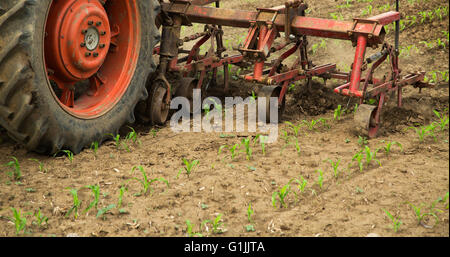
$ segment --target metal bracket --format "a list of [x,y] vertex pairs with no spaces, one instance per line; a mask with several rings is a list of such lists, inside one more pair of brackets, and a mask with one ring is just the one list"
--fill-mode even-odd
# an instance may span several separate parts
[[[379,24],[380,23],[376,20],[363,19],[359,18],[354,18],[353,20],[353,24],[351,29],[347,31],[347,33],[351,38],[353,45],[356,46],[357,39],[357,35],[360,34],[366,34],[369,40],[373,38],[376,29]],[[371,32],[363,32],[356,30],[358,24],[371,24],[372,26]]]

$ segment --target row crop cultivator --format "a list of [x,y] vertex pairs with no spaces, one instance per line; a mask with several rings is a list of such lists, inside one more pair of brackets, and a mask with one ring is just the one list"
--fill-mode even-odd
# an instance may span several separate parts
[[[392,11],[366,19],[343,21],[306,17],[307,4],[300,0],[288,1],[284,5],[271,8],[259,8],[255,11],[221,9],[217,0],[18,0],[0,0],[0,124],[12,138],[30,150],[51,155],[65,148],[77,153],[94,142],[101,142],[117,134],[122,125],[135,122],[135,113],[143,120],[156,124],[163,124],[168,118],[171,99],[175,96],[183,96],[192,99],[194,87],[204,90],[219,82],[216,78],[223,67],[223,90],[229,92],[229,65],[252,68],[254,72],[242,76],[243,80],[254,82],[262,86],[258,92],[258,97],[277,97],[279,114],[283,112],[288,85],[303,79],[311,86],[312,77],[340,79],[346,83],[334,89],[336,93],[359,99],[360,105],[354,119],[371,137],[375,136],[380,125],[380,113],[389,93],[397,93],[398,106],[402,105],[402,88],[408,84],[420,88],[428,85],[420,81],[425,77],[423,73],[401,75],[398,63],[398,23],[401,17],[398,11]],[[339,72],[334,64],[313,65],[308,55],[308,36],[351,41],[356,49],[350,73]],[[247,36],[234,55],[229,55],[224,46],[223,26],[249,29]],[[393,22],[397,24],[395,46],[384,43],[385,31],[383,26]],[[205,24],[205,30],[181,39],[181,28],[193,23]],[[374,71],[387,60],[391,71],[382,78],[376,78]],[[379,52],[366,58],[367,47],[380,48]],[[286,64],[289,56],[298,58],[291,66]],[[375,99],[375,105],[364,104],[367,98]],[[205,55],[200,52],[201,46],[209,48]],[[270,55],[278,57],[269,63]],[[194,43],[190,49],[182,48]]]
[[[255,11],[232,10],[219,8],[219,1],[209,0],[194,0],[190,1],[176,0],[161,3],[162,9],[158,22],[162,27],[162,43],[153,51],[160,56],[160,65],[153,81],[157,94],[150,98],[148,106],[149,120],[156,124],[163,124],[167,118],[168,108],[172,95],[183,96],[192,99],[192,90],[196,88],[203,89],[211,83],[217,83],[216,77],[218,68],[223,66],[224,76],[223,90],[227,91],[229,86],[229,64],[248,67],[253,64],[253,73],[241,76],[244,80],[262,85],[257,97],[278,97],[279,114],[283,113],[287,91],[290,83],[301,80],[307,80],[306,86],[311,87],[312,77],[341,79],[346,83],[334,89],[336,93],[361,99],[354,117],[357,125],[370,137],[375,137],[381,123],[380,116],[388,92],[396,92],[398,106],[402,106],[402,88],[408,84],[421,88],[428,85],[423,83],[424,73],[411,73],[401,78],[398,63],[398,28],[396,34],[396,45],[392,46],[384,42],[385,34],[383,26],[401,20],[398,10],[385,13],[365,19],[356,18],[351,21],[341,21],[307,17],[304,15],[308,5],[301,0],[288,1],[284,5],[271,8],[259,8]],[[337,71],[336,64],[314,65],[308,57],[308,36],[346,40],[351,41],[356,48],[351,71],[347,73]],[[222,26],[248,28],[248,33],[242,44],[237,49],[241,54],[230,56],[224,54],[223,33]],[[189,26],[193,23],[206,24],[203,32],[180,38],[181,26]],[[374,77],[374,72],[385,60],[389,60],[390,72],[381,79]],[[178,85],[171,85],[166,78],[166,73],[177,73],[181,79]],[[293,54],[298,54],[296,61],[289,67],[283,66],[283,61]],[[381,51],[365,59],[366,47],[377,49],[380,45]],[[194,40],[198,40],[189,51],[182,48],[185,43]],[[208,43],[209,49],[205,55],[199,55],[199,48]],[[270,54],[280,53],[279,57],[270,63],[266,62]],[[366,105],[364,99],[376,99],[375,105]],[[280,32],[284,32],[284,38],[276,45],[275,40],[280,37]],[[212,74],[210,83],[204,83],[208,72]],[[216,7],[205,7],[213,2]],[[366,76],[361,74],[367,69]]]

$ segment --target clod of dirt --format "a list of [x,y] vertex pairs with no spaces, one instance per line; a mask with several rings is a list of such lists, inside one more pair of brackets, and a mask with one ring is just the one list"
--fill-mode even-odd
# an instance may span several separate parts
[[65,236],[67,237],[81,237],[76,233],[70,233]]
[[367,237],[379,237],[381,236],[375,233],[370,233],[365,236]]

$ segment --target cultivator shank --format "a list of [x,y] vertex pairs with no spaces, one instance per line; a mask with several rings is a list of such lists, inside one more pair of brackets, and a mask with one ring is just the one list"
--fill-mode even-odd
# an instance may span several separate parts
[[[278,97],[280,110],[284,107],[284,100],[289,84],[301,80],[308,80],[310,86],[312,77],[320,77],[325,80],[332,78],[345,80],[345,84],[335,88],[334,92],[347,96],[359,98],[361,106],[355,116],[356,122],[372,137],[376,135],[380,122],[380,115],[387,93],[396,92],[398,105],[401,106],[402,98],[402,86],[413,85],[420,88],[428,85],[422,82],[425,73],[408,74],[404,77],[400,76],[401,71],[398,66],[398,42],[395,48],[384,42],[385,32],[383,26],[400,20],[400,12],[392,11],[365,19],[356,18],[351,21],[339,21],[304,16],[308,5],[301,0],[288,1],[284,5],[271,8],[259,8],[255,11],[232,10],[219,8],[219,1],[209,0],[175,0],[161,3],[162,10],[157,23],[162,26],[162,37],[161,46],[155,49],[154,53],[160,55],[160,63],[154,85],[165,87],[164,104],[160,109],[166,110],[172,95],[193,96],[186,90],[173,89],[166,77],[167,73],[175,73],[184,78],[191,78],[188,83],[179,83],[181,87],[193,87],[204,89],[217,83],[216,77],[219,66],[224,68],[224,90],[227,91],[229,82],[228,65],[253,66],[253,72],[242,76],[244,80],[263,84],[260,97]],[[337,71],[335,64],[314,65],[308,57],[308,36],[345,40],[352,41],[355,51],[351,72],[345,73]],[[229,56],[225,54],[222,26],[248,28],[248,33],[244,41],[236,49],[240,54]],[[189,26],[193,23],[206,24],[204,31],[184,38],[180,38],[181,26]],[[391,68],[389,73],[382,78],[374,78],[374,71],[388,59]],[[381,51],[367,58],[365,57],[366,47],[378,48],[381,44]],[[298,59],[288,67],[282,63],[295,53]],[[183,44],[197,40],[190,50],[182,49]],[[281,52],[280,56],[270,63],[266,63],[270,55]],[[200,55],[200,47],[207,43],[209,47],[205,55]],[[377,103],[371,107],[364,104],[366,99],[375,99]],[[280,32],[284,32],[284,36],[280,43],[275,42],[280,36]],[[213,75],[207,84],[208,73]],[[215,7],[204,6],[215,2]],[[180,58],[181,53],[187,55]],[[367,70],[365,77],[362,73]]]

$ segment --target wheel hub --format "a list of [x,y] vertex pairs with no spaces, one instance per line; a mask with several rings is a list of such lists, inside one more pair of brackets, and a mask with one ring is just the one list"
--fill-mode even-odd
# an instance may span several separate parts
[[111,34],[108,16],[100,1],[78,0],[60,1],[56,3],[59,14],[55,17],[49,17],[48,26],[54,28],[51,32],[47,32],[48,36],[46,47],[46,51],[54,53],[55,57],[50,65],[60,77],[65,81],[80,81],[91,77],[99,70],[106,58],[110,44]]

